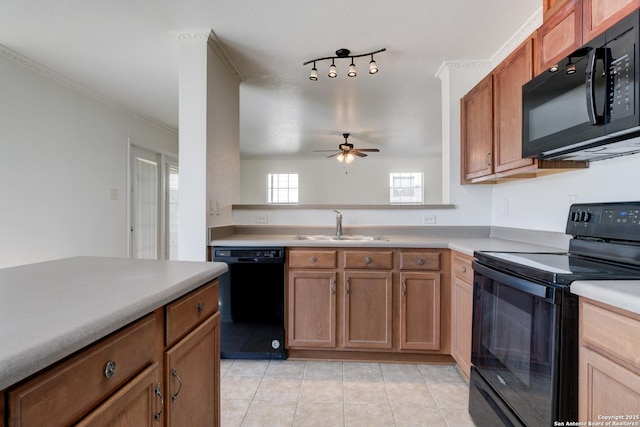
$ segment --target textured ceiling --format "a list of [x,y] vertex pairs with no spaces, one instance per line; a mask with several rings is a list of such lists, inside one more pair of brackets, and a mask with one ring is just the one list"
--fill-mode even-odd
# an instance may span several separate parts
[[[381,148],[381,155],[431,155],[440,151],[441,133],[441,102],[440,81],[434,75],[443,61],[488,59],[529,19],[540,10],[540,0],[403,0],[398,2],[363,0],[269,0],[0,0],[0,43],[17,52],[109,98],[131,110],[174,129],[178,123],[178,33],[213,30],[244,78],[240,88],[241,117],[239,125],[242,155],[319,156],[314,150],[337,148],[345,131],[353,134],[349,141],[358,147]],[[307,79],[311,66],[302,66],[303,62],[318,57],[332,55],[338,48],[348,48],[355,54],[386,48],[386,52],[375,56],[380,72],[374,76],[367,73],[368,57],[356,59],[358,77],[346,78],[348,60],[337,61],[339,77],[331,80],[326,75],[330,62],[317,63],[319,78],[315,83]]]

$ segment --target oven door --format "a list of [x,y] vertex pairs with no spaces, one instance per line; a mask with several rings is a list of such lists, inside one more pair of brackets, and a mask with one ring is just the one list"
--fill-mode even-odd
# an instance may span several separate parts
[[[473,304],[472,351],[473,375],[480,375],[481,379],[472,380],[472,384],[485,382],[488,386],[480,393],[471,392],[469,409],[474,420],[490,419],[498,408],[505,408],[498,418],[513,419],[513,414],[525,425],[531,426],[552,425],[557,418],[557,386],[559,338],[561,315],[560,305],[562,293],[558,288],[537,283],[495,270],[474,261],[474,295]],[[480,395],[485,401],[473,401]]]

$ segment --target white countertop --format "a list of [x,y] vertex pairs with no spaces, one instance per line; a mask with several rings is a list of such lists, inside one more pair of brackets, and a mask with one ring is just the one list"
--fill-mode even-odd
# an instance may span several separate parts
[[540,245],[517,241],[486,237],[463,237],[429,236],[387,235],[383,235],[384,240],[368,240],[364,241],[350,240],[296,240],[293,235],[245,234],[236,234],[231,236],[210,241],[208,246],[245,246],[250,247],[254,246],[297,247],[367,247],[420,248],[437,248],[452,249],[472,256],[475,250],[490,251],[523,251],[527,252],[546,251],[557,251],[562,249],[554,247]]
[[571,292],[578,295],[638,314],[640,314],[640,280],[621,280],[617,281],[576,281],[571,284]]
[[97,257],[76,257],[15,267],[0,269],[0,391],[164,305],[228,271],[225,263],[178,261],[160,261]]

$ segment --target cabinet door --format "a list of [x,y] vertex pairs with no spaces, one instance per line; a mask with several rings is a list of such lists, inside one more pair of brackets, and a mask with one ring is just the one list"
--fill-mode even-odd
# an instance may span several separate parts
[[473,285],[455,277],[453,278],[452,297],[452,356],[456,361],[460,369],[467,378],[470,379],[471,355],[472,325]]
[[495,159],[494,172],[500,172],[534,164],[532,158],[522,158],[522,85],[533,78],[533,39],[529,38],[516,49],[495,69],[493,74],[494,94],[494,121]]
[[493,97],[493,77],[489,74],[461,99],[461,145],[462,183],[467,182],[475,178],[491,175],[493,171]]
[[400,276],[400,348],[410,350],[438,350],[440,346],[440,274],[424,272],[403,272]]
[[124,427],[131,426],[162,426],[162,392],[160,386],[160,369],[157,361],[128,383],[80,422],[76,426],[83,427],[99,427],[108,426],[115,427],[120,426]]
[[537,33],[539,54],[539,68],[536,75],[556,64],[558,61],[572,53],[582,45],[582,9],[581,0],[569,0],[560,8],[539,28]]
[[600,34],[619,20],[633,11],[640,8],[640,0],[583,0],[583,39],[585,42],[589,41]]
[[209,318],[165,353],[165,405],[167,425],[174,426],[219,426],[220,414],[219,375],[219,359],[220,355],[219,338],[220,316],[219,312]]
[[[639,414],[640,390],[640,375],[621,366],[591,349],[581,346],[579,356],[580,369],[579,374],[580,383],[579,388],[579,421],[599,421],[598,417],[607,414],[615,414],[631,416]],[[621,420],[636,423],[640,420]]]
[[344,348],[391,349],[392,345],[392,272],[380,272],[368,271],[366,272],[345,272],[345,298],[343,322],[344,330]]
[[318,348],[336,348],[336,273],[327,271],[290,271],[288,276],[287,293],[287,347]]

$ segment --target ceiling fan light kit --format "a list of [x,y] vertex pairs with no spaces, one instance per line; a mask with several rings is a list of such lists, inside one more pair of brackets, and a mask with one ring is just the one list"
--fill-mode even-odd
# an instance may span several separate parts
[[316,150],[316,152],[333,151],[337,152],[327,157],[330,158],[335,157],[340,162],[345,161],[347,164],[352,162],[355,158],[355,156],[362,157],[367,157],[367,153],[366,155],[365,152],[379,152],[380,150],[376,148],[366,148],[360,149],[354,148],[354,145],[348,142],[349,133],[344,133],[343,136],[345,140],[344,143],[339,144],[338,150]]
[[329,68],[328,77],[333,78],[337,77],[337,68],[335,64],[336,59],[351,59],[347,75],[353,77],[357,76],[356,66],[354,62],[354,58],[369,56],[371,57],[371,61],[369,63],[369,74],[374,74],[379,71],[378,67],[372,55],[386,51],[386,47],[372,52],[355,55],[352,55],[349,49],[342,48],[337,50],[334,56],[330,56],[318,58],[304,62],[303,65],[307,65],[313,63],[313,67],[310,74],[309,79],[313,81],[318,81],[318,75],[316,66],[316,62],[327,60],[331,60],[331,65]]

